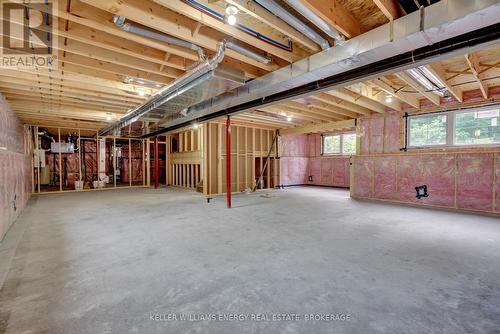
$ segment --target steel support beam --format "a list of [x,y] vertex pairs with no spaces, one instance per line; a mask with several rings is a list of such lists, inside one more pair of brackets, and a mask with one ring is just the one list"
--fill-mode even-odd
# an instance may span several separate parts
[[159,183],[159,166],[158,147],[158,137],[155,137],[154,142],[154,188],[157,189],[158,189]]
[[226,193],[227,207],[231,209],[231,122],[230,117],[228,114],[226,121]]

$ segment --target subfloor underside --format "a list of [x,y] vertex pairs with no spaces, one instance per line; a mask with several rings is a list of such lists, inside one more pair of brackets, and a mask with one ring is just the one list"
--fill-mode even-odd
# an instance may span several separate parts
[[[234,196],[232,210],[225,209],[225,197],[218,197],[207,203],[204,197],[193,192],[175,189],[133,189],[34,196],[0,247],[0,282],[4,281],[0,294],[0,333],[347,333],[500,333],[500,222],[497,218],[352,200],[346,190],[304,187]],[[294,320],[273,318],[277,314],[298,314]],[[237,315],[238,319],[218,318]]]

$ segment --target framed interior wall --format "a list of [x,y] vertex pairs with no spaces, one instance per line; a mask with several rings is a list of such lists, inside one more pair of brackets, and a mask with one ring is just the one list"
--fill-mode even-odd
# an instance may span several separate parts
[[134,138],[99,137],[96,130],[80,128],[65,128],[34,125],[26,127],[26,146],[32,158],[32,193],[37,194],[60,192],[98,190],[123,187],[141,187],[149,185],[146,178],[148,171],[146,140]]

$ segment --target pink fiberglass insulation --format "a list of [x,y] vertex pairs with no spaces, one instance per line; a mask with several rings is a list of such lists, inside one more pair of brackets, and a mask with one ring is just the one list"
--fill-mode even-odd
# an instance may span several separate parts
[[397,185],[399,200],[407,202],[416,202],[417,200],[415,196],[416,192],[414,188],[418,185],[422,185],[422,172],[420,166],[420,157],[416,155],[398,156],[397,165]]
[[280,176],[282,185],[297,185],[306,183],[308,170],[307,171],[308,159],[307,157],[308,153],[308,135],[284,135],[280,137],[280,150],[281,154],[280,163]]
[[[320,134],[311,134],[309,135],[284,135],[281,140],[282,146],[282,155],[280,161],[280,170],[281,184],[286,185],[292,185],[305,184],[344,187],[348,187],[350,178],[350,158],[337,156],[320,156],[321,138]],[[309,181],[309,176],[312,176],[312,181]]]
[[279,159],[281,168],[280,172],[281,182],[282,185],[295,185],[304,184],[307,182],[308,168],[308,158],[302,157],[283,157]]
[[284,135],[280,137],[280,145],[281,151],[280,153],[282,157],[308,157],[308,135]]
[[361,154],[369,154],[370,152],[370,142],[369,138],[370,124],[370,119],[368,118],[362,118],[358,119],[360,131],[359,136],[360,134],[360,148]]
[[416,192],[413,188],[413,196],[416,202],[422,201],[422,203],[440,206],[453,207],[454,205],[454,193],[455,171],[455,157],[451,154],[446,154],[440,155],[435,154],[431,155],[422,155],[420,158],[420,166],[422,174],[420,186],[426,184],[428,188],[429,196],[419,199],[416,198]]
[[308,156],[312,158],[315,157],[320,157],[321,155],[321,136],[318,134],[311,134],[309,135],[308,136]]
[[[420,204],[463,209],[469,209],[489,212],[493,211],[493,194],[495,185],[496,202],[500,201],[499,191],[500,161],[497,157],[496,166],[494,166],[494,153],[445,153],[441,154],[402,155],[384,156],[359,156],[354,158],[355,184],[353,195],[359,197],[392,200],[416,204]],[[416,198],[415,187],[426,185],[428,190],[428,197]],[[494,173],[498,175],[494,186]],[[499,206],[495,205],[496,212],[500,212]]]
[[333,180],[332,185],[338,187],[349,187],[350,179],[350,158],[346,157],[338,158],[332,159],[332,164]]
[[308,184],[316,184],[320,185],[321,183],[321,158],[310,158],[309,161],[309,175],[312,176],[312,181],[308,181]]
[[[321,174],[316,181],[316,182],[320,181],[319,182],[320,185],[329,186],[333,184],[333,169],[332,165],[333,159],[323,158],[319,158],[321,166],[320,167]],[[313,177],[313,181],[315,179],[314,175]]]
[[363,118],[359,119],[360,133],[360,148],[361,154],[392,153],[397,153],[400,149],[400,138],[401,116],[399,113],[390,113],[385,116],[379,115],[368,118]]
[[401,116],[397,113],[392,113],[387,116],[385,120],[384,141],[384,153],[395,153],[399,152],[400,148],[400,128]]
[[373,157],[354,157],[354,195],[362,197],[372,197],[373,168]]
[[369,147],[370,149],[370,153],[383,153],[384,137],[384,117],[375,117],[370,119],[369,141],[370,141]]
[[4,98],[0,94],[0,148],[0,183],[0,241],[8,230],[25,206],[31,194],[31,158],[24,154],[24,147],[23,126],[12,111]]
[[397,199],[397,187],[396,179],[397,157],[373,157],[374,179],[374,197],[384,199]]
[[457,204],[459,208],[492,211],[493,177],[493,153],[479,153],[475,154],[469,153],[458,155],[457,198]]

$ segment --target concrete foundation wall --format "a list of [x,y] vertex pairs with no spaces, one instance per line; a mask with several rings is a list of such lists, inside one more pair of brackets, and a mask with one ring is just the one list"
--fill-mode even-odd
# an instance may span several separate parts
[[[349,187],[350,177],[350,158],[345,156],[321,156],[321,139],[320,135],[312,134],[310,135],[284,135],[280,137],[281,144],[280,165],[281,185],[287,185],[306,184],[328,186],[345,187]],[[308,180],[310,175],[313,181]]]
[[2,239],[9,228],[26,205],[31,193],[31,159],[24,154],[24,133],[22,125],[1,94],[0,97],[0,240]]

